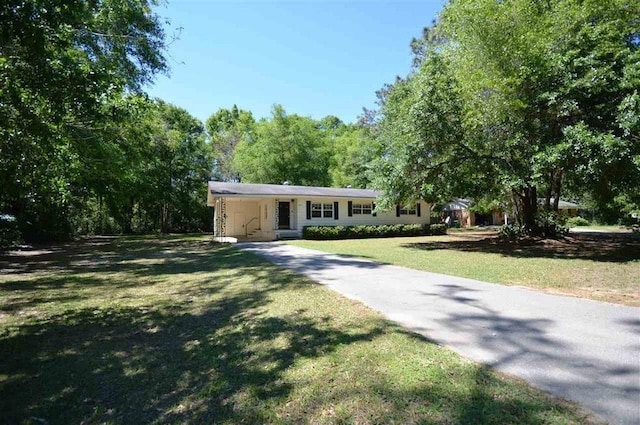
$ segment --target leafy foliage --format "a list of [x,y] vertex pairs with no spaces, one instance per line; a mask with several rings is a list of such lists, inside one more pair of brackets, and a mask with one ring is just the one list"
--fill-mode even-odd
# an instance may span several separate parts
[[[101,174],[91,170],[88,175],[101,175],[101,180],[94,192],[98,202],[92,206],[97,209],[97,217],[93,220],[85,218],[83,233],[196,231],[207,229],[210,218],[204,202],[205,184],[209,176],[212,164],[212,153],[205,139],[204,127],[200,121],[193,117],[185,110],[161,101],[148,101],[138,98],[136,110],[131,112],[128,120],[110,142],[115,148],[106,155],[105,160],[114,161],[112,174]],[[111,217],[114,223],[109,225]]]
[[19,230],[17,221],[15,217],[7,214],[0,214],[0,251],[2,251],[13,247],[19,244],[22,240],[21,234]]
[[324,133],[318,129],[318,123],[310,118],[293,115],[287,115],[283,107],[275,104],[272,111],[272,119],[257,122],[255,140],[241,140],[236,147],[233,165],[240,175],[243,182],[281,184],[286,181],[292,184],[315,186],[328,186],[330,182],[328,170],[330,157]]
[[[104,159],[114,146],[101,143],[114,128],[125,113],[123,94],[136,92],[157,73],[166,70],[164,56],[164,33],[158,17],[151,10],[151,4],[143,0],[119,0],[58,2],[49,0],[23,1],[11,0],[0,5],[0,187],[0,210],[14,214],[27,239],[66,239],[74,232],[74,218],[80,215],[91,182],[86,181],[88,166],[97,171],[110,166]],[[101,179],[96,175],[91,184]]]
[[521,225],[515,224],[502,225],[498,233],[498,238],[506,240],[516,240],[526,235],[526,231]]
[[376,185],[386,190],[389,205],[415,196],[434,201],[456,196],[497,199],[509,196],[515,208],[516,217],[527,233],[546,232],[538,224],[538,196],[545,198],[543,209],[555,211],[564,189],[584,188],[600,206],[623,192],[633,204],[639,199],[640,145],[638,141],[638,88],[640,84],[637,17],[640,13],[640,5],[620,0],[594,1],[555,0],[549,2],[473,0],[462,0],[447,4],[434,31],[440,35],[413,44],[419,47],[415,70],[385,90],[382,100],[382,139],[386,152],[379,164]]
[[584,226],[589,226],[590,222],[586,219],[582,217],[578,216],[574,217],[571,217],[567,219],[565,225],[569,228]]
[[255,137],[255,130],[256,123],[250,111],[239,110],[235,104],[231,110],[223,109],[218,110],[207,119],[206,124],[206,129],[211,139],[211,143],[215,160],[214,175],[215,179],[221,181],[238,181],[241,175],[233,168],[233,160],[235,148],[240,141],[251,142]]
[[367,188],[372,186],[373,165],[382,152],[382,147],[380,143],[371,133],[370,127],[362,126],[348,125],[344,127],[344,131],[334,139],[332,144],[330,168],[331,182],[333,187],[345,187],[350,186],[356,188]]

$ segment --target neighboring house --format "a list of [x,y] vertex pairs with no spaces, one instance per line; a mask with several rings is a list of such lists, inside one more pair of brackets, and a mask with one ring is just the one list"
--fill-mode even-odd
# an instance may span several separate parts
[[445,217],[450,216],[450,226],[457,220],[460,224],[461,227],[469,227],[479,225],[503,225],[508,218],[500,209],[494,209],[491,213],[485,214],[481,214],[471,211],[470,208],[473,204],[473,200],[460,198],[456,198],[444,205],[442,209]]
[[[479,225],[502,225],[509,222],[513,219],[501,209],[497,208],[487,214],[480,214],[469,210],[473,205],[473,200],[461,198],[456,198],[444,205],[442,209],[445,217],[450,215],[452,224],[457,219],[461,227],[467,227]],[[559,213],[568,217],[573,217],[578,215],[579,205],[571,202],[560,200],[558,208]],[[541,198],[537,200],[540,205],[544,205],[545,199]],[[552,197],[551,201],[552,205],[554,201]]]
[[303,227],[321,225],[330,226],[398,224],[429,224],[430,205],[422,201],[409,208],[397,206],[394,211],[375,211],[375,201],[380,192],[362,189],[314,187],[287,185],[228,183],[221,182],[208,182],[207,206],[214,207],[214,237],[236,237],[260,240],[270,240],[301,237]]
[[[581,207],[579,204],[561,200],[559,200],[558,211],[560,214],[564,214],[569,217],[574,217],[578,215],[578,212]],[[544,204],[545,200],[541,198],[538,201],[539,204]],[[552,206],[554,201],[552,197],[551,202]]]

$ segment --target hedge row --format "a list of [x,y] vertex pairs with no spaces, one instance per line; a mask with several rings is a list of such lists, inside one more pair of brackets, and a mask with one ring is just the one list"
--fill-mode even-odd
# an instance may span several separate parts
[[425,225],[415,224],[396,224],[394,225],[367,225],[345,226],[305,226],[302,233],[303,239],[322,240],[373,238],[431,235],[437,235],[446,234],[446,226],[442,224]]

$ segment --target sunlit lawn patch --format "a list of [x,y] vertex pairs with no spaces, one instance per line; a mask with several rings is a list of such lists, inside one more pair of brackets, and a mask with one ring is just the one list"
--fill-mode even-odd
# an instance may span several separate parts
[[381,262],[433,272],[471,278],[489,282],[532,287],[554,292],[629,305],[640,305],[640,239],[631,234],[616,237],[588,235],[574,235],[558,240],[530,240],[519,243],[498,241],[494,233],[482,232],[455,232],[446,236],[382,239],[329,241],[290,241],[295,245],[335,253],[364,257]]
[[363,305],[348,300],[304,278],[275,267],[254,256],[202,238],[186,238],[97,240],[0,258],[0,423],[443,423],[559,423],[583,423],[589,419],[572,404],[552,399],[527,385],[463,359],[448,350],[403,331]]

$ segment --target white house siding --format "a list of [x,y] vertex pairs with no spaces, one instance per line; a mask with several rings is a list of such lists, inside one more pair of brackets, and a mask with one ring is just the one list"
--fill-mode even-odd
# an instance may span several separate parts
[[228,236],[243,236],[247,233],[254,231],[259,228],[261,224],[260,219],[260,199],[238,199],[228,198],[226,201],[226,228],[225,234]]
[[[310,198],[306,199],[299,199],[297,211],[297,225],[296,229],[301,233],[304,226],[342,226],[365,225],[402,224],[430,224],[430,205],[421,201],[421,216],[413,215],[401,215],[397,218],[395,209],[388,211],[379,211],[376,215],[362,214],[355,214],[350,217],[348,215],[348,203],[350,200],[354,204],[362,204],[371,203],[372,199],[342,199],[338,200],[329,198]],[[325,217],[307,219],[306,204],[307,200],[313,203],[331,203],[338,202],[339,208],[338,215],[338,219]]]
[[[373,199],[302,198],[243,198],[225,197],[224,201],[226,205],[224,209],[226,217],[224,231],[224,236],[242,237],[246,235],[265,240],[271,240],[286,236],[291,236],[291,230],[301,237],[303,226],[343,226],[366,225],[403,224],[429,224],[430,205],[421,201],[421,216],[413,215],[404,215],[396,216],[395,208],[389,211],[380,211],[375,214],[356,214],[348,215],[348,206],[349,200],[354,204],[365,204],[372,203]],[[320,217],[307,219],[307,201],[312,203],[333,204],[338,201],[338,220],[335,219],[335,209],[333,218]],[[278,229],[278,202],[290,202],[290,231]],[[221,213],[218,209],[215,216]]]

